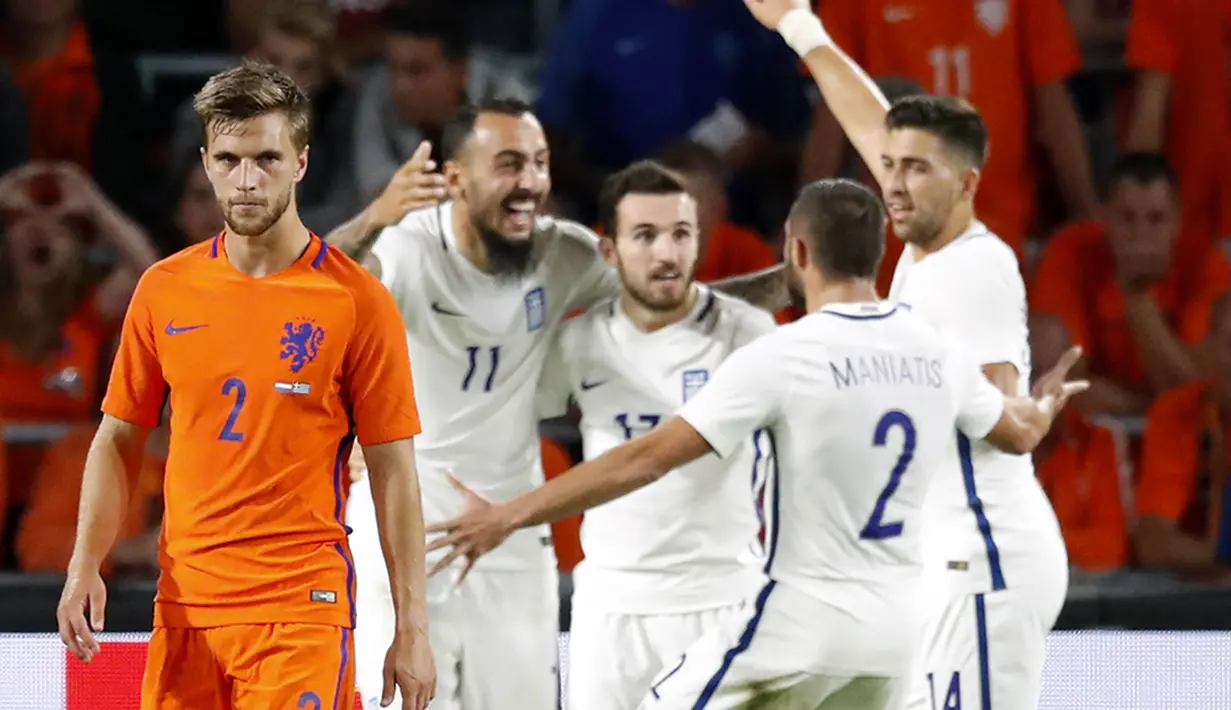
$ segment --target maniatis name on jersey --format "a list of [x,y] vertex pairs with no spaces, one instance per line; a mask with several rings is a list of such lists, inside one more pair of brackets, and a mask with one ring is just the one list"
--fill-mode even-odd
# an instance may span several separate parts
[[863,355],[849,356],[829,363],[835,387],[841,389],[858,386],[876,385],[915,386],[938,388],[943,386],[943,363],[938,359],[930,359],[918,356],[906,356],[890,353],[873,353]]

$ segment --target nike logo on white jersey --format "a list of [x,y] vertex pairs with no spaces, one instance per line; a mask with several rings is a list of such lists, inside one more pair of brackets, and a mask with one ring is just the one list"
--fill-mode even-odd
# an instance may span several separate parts
[[582,380],[580,384],[580,387],[584,392],[602,385],[607,381],[589,382]]
[[464,317],[463,313],[450,310],[445,308],[437,301],[433,301],[430,308],[435,312],[440,314],[457,317]]
[[886,6],[883,12],[884,21],[890,24],[894,24],[911,19],[914,14],[913,8],[902,6]]

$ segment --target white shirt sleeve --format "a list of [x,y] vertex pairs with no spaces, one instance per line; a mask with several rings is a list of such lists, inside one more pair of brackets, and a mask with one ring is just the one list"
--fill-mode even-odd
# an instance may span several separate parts
[[752,306],[748,306],[741,311],[739,324],[735,332],[734,347],[740,348],[777,329],[777,323],[772,315],[768,312]]
[[566,340],[570,324],[566,323],[553,338],[541,370],[536,396],[536,408],[539,419],[551,419],[565,415],[568,411],[568,406],[571,394],[570,372],[568,368],[567,345]]
[[372,246],[371,253],[380,263],[381,281],[392,294],[405,320],[412,311],[413,290],[416,282],[418,251],[415,241],[419,236],[400,226],[391,226],[383,229]]
[[607,264],[599,247],[599,237],[589,230],[576,223],[562,221],[556,224],[563,238],[573,242],[569,246],[570,263],[568,267],[571,277],[567,310],[588,309],[600,302],[619,295],[620,291],[620,280],[616,269]]
[[941,327],[959,340],[978,365],[1010,363],[1020,369],[1028,365],[1025,288],[1017,264],[1008,247],[989,236],[986,242],[970,246],[960,272],[955,272],[945,286],[944,310]]
[[956,427],[973,440],[980,440],[986,437],[1000,419],[1005,406],[1005,395],[988,381],[978,364],[962,351],[959,346],[953,345],[948,350],[949,379],[956,404]]
[[716,370],[708,383],[676,412],[706,440],[718,456],[725,457],[747,442],[748,437],[755,431],[772,423],[778,416],[783,394],[783,378],[774,361],[771,338],[762,338],[732,353]]

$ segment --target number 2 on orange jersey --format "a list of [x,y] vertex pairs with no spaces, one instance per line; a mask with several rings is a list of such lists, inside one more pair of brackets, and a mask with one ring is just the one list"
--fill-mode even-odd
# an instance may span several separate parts
[[233,391],[237,394],[229,416],[219,435],[219,440],[237,442],[242,442],[244,438],[242,433],[235,431],[234,427],[246,400],[246,386],[240,378],[231,377],[224,382],[221,391],[224,396],[230,396]]

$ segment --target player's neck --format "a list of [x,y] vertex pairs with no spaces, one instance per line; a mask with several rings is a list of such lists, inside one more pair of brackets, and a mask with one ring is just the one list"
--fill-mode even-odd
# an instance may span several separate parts
[[477,230],[471,220],[465,204],[456,200],[450,206],[454,240],[458,252],[470,262],[475,268],[484,273],[491,273],[487,251]]
[[805,290],[805,302],[808,313],[813,313],[828,305],[851,303],[861,303],[878,302],[880,299],[877,293],[875,282],[868,279],[847,279],[818,281]]
[[228,230],[224,234],[226,255],[232,266],[242,273],[255,278],[261,278],[279,273],[293,265],[303,254],[311,240],[310,234],[299,218],[295,210],[291,208],[286,210],[277,223],[264,233],[258,236],[248,237],[237,235]]
[[679,322],[688,316],[696,304],[700,291],[695,283],[690,285],[688,295],[679,306],[669,310],[656,310],[648,308],[625,293],[620,300],[621,309],[631,322],[640,330],[647,333],[657,331]]
[[975,217],[972,204],[968,201],[960,204],[954,209],[949,218],[937,237],[924,245],[911,244],[912,253],[916,262],[942,249],[967,232],[975,222]]

